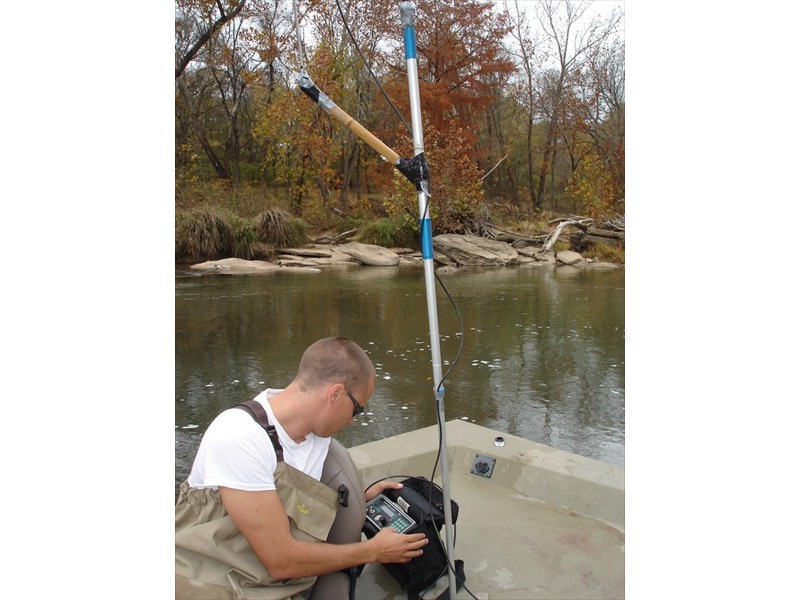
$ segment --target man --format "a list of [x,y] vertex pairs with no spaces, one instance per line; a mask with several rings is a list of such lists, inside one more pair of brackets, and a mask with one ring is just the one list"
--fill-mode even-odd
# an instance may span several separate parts
[[[232,408],[217,416],[203,436],[189,479],[182,485],[176,508],[176,598],[214,599],[231,597],[277,599],[293,597],[347,598],[340,581],[349,581],[340,571],[369,562],[404,563],[421,554],[428,541],[423,534],[402,535],[387,527],[369,541],[360,541],[364,500],[354,504],[362,508],[355,520],[343,521],[338,492],[319,482],[325,471],[332,472],[331,461],[353,464],[345,450],[330,436],[345,428],[364,408],[376,386],[376,372],[364,350],[347,338],[333,337],[316,341],[304,353],[293,381],[283,390],[267,389],[256,397],[274,431],[268,433],[247,411]],[[398,482],[382,481],[365,492],[366,502],[385,489],[402,487]],[[362,492],[360,487],[351,494],[350,503]]]

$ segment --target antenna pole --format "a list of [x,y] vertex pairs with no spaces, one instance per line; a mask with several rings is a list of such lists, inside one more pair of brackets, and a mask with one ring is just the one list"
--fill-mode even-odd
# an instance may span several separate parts
[[411,2],[401,2],[399,6],[402,24],[411,112],[411,120],[414,150],[414,157],[404,168],[416,171],[416,177],[409,176],[401,169],[414,184],[418,194],[422,252],[425,278],[432,362],[435,400],[443,450],[441,454],[441,472],[445,519],[445,527],[449,585],[449,599],[455,600],[457,591],[457,585],[453,559],[453,531],[449,479],[449,471],[444,414],[444,388],[442,382],[442,367],[434,275],[432,231],[429,209],[429,175],[424,156],[424,151],[418,80],[415,32],[415,5]]

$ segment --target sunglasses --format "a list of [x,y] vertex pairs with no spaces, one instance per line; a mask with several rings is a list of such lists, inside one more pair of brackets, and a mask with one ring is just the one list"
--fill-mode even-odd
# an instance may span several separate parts
[[364,412],[365,407],[358,403],[358,402],[348,390],[347,395],[350,399],[354,405],[353,413],[353,417],[354,417]]

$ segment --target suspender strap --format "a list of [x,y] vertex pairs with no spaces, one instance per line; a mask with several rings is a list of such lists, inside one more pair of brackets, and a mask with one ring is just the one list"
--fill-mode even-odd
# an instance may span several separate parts
[[264,428],[268,435],[274,448],[278,462],[284,461],[283,450],[278,438],[277,432],[274,426],[269,423],[268,415],[262,405],[258,402],[254,400],[251,400],[234,405],[234,408],[238,408],[246,411]]

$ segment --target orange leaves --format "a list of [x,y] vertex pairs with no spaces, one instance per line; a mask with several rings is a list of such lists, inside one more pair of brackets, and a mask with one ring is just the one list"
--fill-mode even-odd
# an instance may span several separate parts
[[[425,156],[432,174],[430,185],[431,200],[429,207],[435,233],[458,232],[467,232],[483,201],[483,193],[478,166],[469,156],[471,145],[465,132],[451,121],[443,132],[429,124],[424,127]],[[393,191],[385,202],[387,213],[394,218],[410,220],[412,215],[418,216],[419,212],[416,191],[406,179],[397,173],[393,181]],[[401,155],[412,157],[411,148],[406,145]]]

